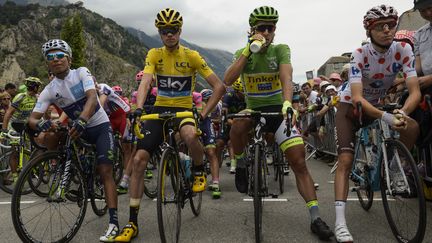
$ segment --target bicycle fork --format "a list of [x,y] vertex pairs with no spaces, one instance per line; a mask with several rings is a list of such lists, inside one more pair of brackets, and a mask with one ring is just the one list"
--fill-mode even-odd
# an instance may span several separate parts
[[389,163],[397,163],[397,168],[399,172],[401,172],[403,178],[404,184],[408,194],[411,194],[411,190],[409,186],[408,187],[408,182],[403,168],[402,167],[401,160],[399,156],[398,151],[394,148],[392,161],[389,161],[388,159],[387,151],[385,147],[385,142],[381,144],[381,147],[383,155],[383,159],[385,171],[385,175],[387,190],[390,195],[394,195],[394,190],[392,190],[391,185],[389,169]]
[[47,199],[48,202],[64,202],[65,200],[65,190],[69,184],[70,179],[71,175],[70,171],[71,169],[71,161],[70,159],[65,162],[64,170],[63,174],[60,166],[57,168],[55,177],[51,185],[49,195]]

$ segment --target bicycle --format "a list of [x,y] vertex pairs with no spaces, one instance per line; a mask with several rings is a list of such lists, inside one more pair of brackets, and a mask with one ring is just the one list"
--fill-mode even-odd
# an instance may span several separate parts
[[[416,164],[411,154],[404,144],[397,139],[399,135],[396,131],[390,129],[389,126],[380,119],[376,119],[370,124],[360,129],[357,135],[354,158],[350,178],[354,183],[355,187],[353,189],[357,194],[360,203],[363,209],[367,211],[371,208],[373,201],[374,191],[380,190],[384,209],[386,217],[393,234],[398,242],[421,242],[424,237],[426,226],[426,206],[421,181]],[[386,112],[391,112],[399,106],[396,104],[389,104],[378,108]],[[412,211],[415,215],[413,220],[409,215],[401,216],[395,214],[402,213],[404,207],[406,212]],[[361,104],[357,104],[360,125],[362,126],[362,109]],[[337,167],[337,162],[331,171],[334,172]]]
[[288,173],[284,172],[287,170],[288,164],[285,160],[285,157],[278,144],[274,142],[273,147],[273,155],[272,153],[273,159],[274,177],[274,181],[278,183],[280,195],[284,193],[284,178]]
[[[197,216],[200,214],[202,202],[202,193],[194,193],[192,190],[193,182],[193,178],[186,176],[191,168],[186,168],[180,161],[179,153],[175,137],[175,135],[178,130],[174,125],[174,119],[179,118],[194,118],[197,124],[198,118],[195,108],[193,112],[188,111],[180,112],[142,115],[139,120],[142,122],[146,120],[163,120],[164,141],[160,146],[161,154],[159,166],[158,186],[157,187],[157,205],[158,225],[160,237],[162,242],[179,242],[181,223],[181,211],[188,201],[194,215]],[[144,138],[137,123],[134,128],[137,137],[141,139]],[[197,132],[199,136],[199,130]]]
[[120,184],[119,183],[122,178],[123,174],[124,160],[123,162],[124,156],[123,151],[122,140],[121,136],[119,132],[114,132],[114,151],[113,156],[114,154],[113,167],[113,177],[116,185]]
[[[65,144],[57,151],[47,151],[31,159],[20,175],[13,194],[11,212],[15,231],[23,242],[69,242],[78,231],[85,216],[89,199],[92,209],[96,215],[101,216],[107,212],[104,189],[99,176],[95,174],[96,154],[94,145],[90,145],[79,139],[73,141],[68,134],[64,137]],[[30,176],[33,171],[39,171],[46,180],[46,183],[40,183],[36,186],[32,185]],[[32,189],[30,195],[23,195],[22,191],[27,183]],[[58,131],[63,134],[68,132],[68,128],[62,127]]]
[[[263,135],[262,129],[266,122],[264,117],[279,117],[283,115],[281,112],[269,112],[251,111],[247,113],[228,114],[227,119],[244,118],[251,118],[254,124],[253,133],[253,142],[248,147],[246,152],[247,164],[249,175],[248,179],[249,184],[248,189],[248,195],[253,197],[254,209],[255,242],[261,242],[263,239],[262,226],[263,198],[269,196],[268,183],[267,177],[268,173],[268,165],[266,161],[265,149],[266,147]],[[286,125],[288,125],[286,131],[288,137],[291,132],[291,128],[290,123],[292,115],[292,111],[289,107]]]
[[[11,129],[6,135],[6,139],[10,141],[18,141],[18,143],[14,145],[0,143],[0,147],[1,147],[4,153],[0,157],[0,188],[7,193],[12,194],[16,181],[16,180],[12,175],[12,170],[10,162],[13,156],[17,156],[17,164],[16,173],[20,173],[23,167],[27,164],[31,157],[32,153],[33,147],[29,145],[27,135],[25,132],[25,122],[12,122],[12,126],[16,132],[16,133]],[[24,193],[30,193],[31,189],[27,187]]]

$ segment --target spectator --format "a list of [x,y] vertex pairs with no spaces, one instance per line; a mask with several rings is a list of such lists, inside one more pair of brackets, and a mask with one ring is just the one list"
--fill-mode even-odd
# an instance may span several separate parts
[[0,122],[2,122],[4,118],[6,112],[9,107],[11,99],[11,96],[6,92],[1,92],[0,95]]
[[9,92],[10,97],[13,99],[17,93],[17,88],[15,84],[11,83],[7,83],[5,86],[5,90],[8,94]]
[[331,73],[329,79],[331,83],[335,86],[337,90],[339,90],[343,81],[342,80],[341,76],[338,73],[334,72],[335,73]]

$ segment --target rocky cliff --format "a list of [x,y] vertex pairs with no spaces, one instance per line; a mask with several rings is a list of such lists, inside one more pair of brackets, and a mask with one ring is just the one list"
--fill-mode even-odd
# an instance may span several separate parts
[[[84,34],[86,41],[86,56],[87,66],[100,82],[105,82],[111,84],[121,84],[124,89],[129,90],[134,86],[134,76],[137,71],[142,69],[144,60],[149,48],[160,46],[160,41],[157,37],[141,38],[146,34],[140,31],[127,29],[117,24],[112,20],[84,8],[79,4],[60,5],[61,0],[40,0],[44,2],[55,2],[57,6],[43,6],[36,4],[19,5],[8,1],[0,7],[0,86],[7,82],[14,82],[18,83],[28,76],[38,76],[46,82],[47,72],[46,64],[40,50],[41,45],[48,39],[59,38],[64,21],[70,16],[77,14],[81,17],[84,29]],[[184,44],[199,51],[218,75],[222,77],[225,70],[231,60],[232,54],[224,51],[204,49],[184,41]],[[18,0],[18,2],[29,3],[37,0]],[[1,4],[5,0],[0,0]]]

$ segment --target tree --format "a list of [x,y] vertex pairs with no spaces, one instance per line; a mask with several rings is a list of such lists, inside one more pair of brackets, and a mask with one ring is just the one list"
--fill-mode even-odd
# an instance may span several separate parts
[[75,15],[68,18],[64,24],[62,28],[61,34],[61,38],[67,42],[71,46],[73,54],[72,53],[73,58],[72,63],[72,68],[76,68],[81,67],[86,65],[85,58],[85,41],[83,33],[83,27],[80,15]]

